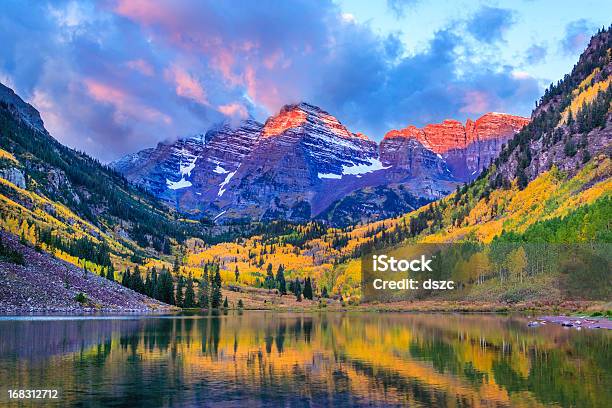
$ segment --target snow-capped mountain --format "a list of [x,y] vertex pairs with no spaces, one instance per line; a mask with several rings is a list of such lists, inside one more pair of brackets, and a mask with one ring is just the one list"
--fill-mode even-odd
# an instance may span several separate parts
[[251,119],[234,128],[227,124],[217,126],[203,135],[197,135],[126,156],[110,165],[129,179],[185,212],[197,216],[205,216],[218,222],[278,219],[301,221],[317,218],[324,218],[340,225],[350,221],[376,218],[410,210],[447,194],[459,183],[475,177],[482,169],[481,164],[498,155],[502,144],[529,120],[508,115],[491,114],[465,125],[453,120],[419,129],[413,126],[388,133],[379,145],[364,135],[351,132],[335,117],[313,105],[301,103],[283,107],[280,112],[262,124]]

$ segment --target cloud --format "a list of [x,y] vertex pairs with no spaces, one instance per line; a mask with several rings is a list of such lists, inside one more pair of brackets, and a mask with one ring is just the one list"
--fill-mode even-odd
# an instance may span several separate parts
[[405,16],[406,9],[417,4],[421,0],[387,0],[387,7],[390,12],[397,18],[401,18]]
[[586,19],[580,19],[568,23],[565,28],[565,33],[561,43],[562,52],[568,55],[573,55],[582,51],[587,45],[593,33],[595,32],[596,28],[593,23]]
[[476,12],[468,22],[468,30],[477,40],[487,43],[491,43],[502,40],[504,32],[514,23],[514,14],[512,10],[494,7],[483,6]]
[[225,115],[232,118],[246,119],[249,115],[247,110],[244,105],[236,102],[235,102],[219,106],[218,110]]
[[547,55],[547,47],[544,45],[533,44],[526,50],[525,55],[525,61],[529,64],[536,64],[544,62]]
[[[165,140],[205,131],[215,121],[253,117],[262,120],[279,110],[283,104],[305,101],[321,106],[354,130],[379,138],[392,127],[424,124],[449,118],[463,120],[493,110],[528,115],[539,92],[537,79],[517,73],[516,67],[500,65],[494,58],[482,62],[480,43],[465,40],[466,21],[455,21],[433,34],[431,41],[418,51],[406,54],[400,33],[381,34],[366,24],[347,17],[333,0],[279,2],[274,0],[244,1],[239,8],[217,1],[174,1],[108,0],[104,2],[64,2],[2,3],[0,17],[0,77],[10,80],[17,92],[37,105],[52,134],[63,142],[107,161]],[[479,34],[490,40],[499,39],[510,21],[505,10],[491,9],[503,17],[486,20],[488,28]]]
[[207,106],[208,104],[204,89],[198,80],[184,69],[178,66],[173,66],[173,67],[165,71],[166,78],[171,81],[176,85],[176,95],[190,99]]

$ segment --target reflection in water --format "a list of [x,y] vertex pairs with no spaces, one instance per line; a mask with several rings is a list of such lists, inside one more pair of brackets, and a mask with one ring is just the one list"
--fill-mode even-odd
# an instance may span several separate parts
[[612,334],[604,331],[578,331],[550,325],[538,328],[526,328],[526,319],[488,315],[364,314],[298,314],[262,312],[247,312],[243,314],[161,317],[101,320],[0,320],[0,404],[7,404],[7,389],[57,388],[61,391],[57,406],[225,406],[248,405],[253,407],[270,405],[293,406],[351,405],[364,406],[398,405],[468,407],[493,406],[612,407]]

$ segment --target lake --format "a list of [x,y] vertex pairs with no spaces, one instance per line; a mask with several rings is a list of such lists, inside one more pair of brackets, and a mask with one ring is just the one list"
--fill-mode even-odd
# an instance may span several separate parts
[[[553,325],[535,328],[527,327],[528,318],[496,315],[339,313],[303,313],[245,312],[213,315],[195,315],[82,318],[0,318],[0,405],[7,406],[9,389],[58,389],[58,398],[34,406],[139,407],[188,406],[338,406],[535,407],[550,406],[573,407],[612,407],[612,332],[602,330],[576,330]],[[14,399],[8,406],[19,406]]]

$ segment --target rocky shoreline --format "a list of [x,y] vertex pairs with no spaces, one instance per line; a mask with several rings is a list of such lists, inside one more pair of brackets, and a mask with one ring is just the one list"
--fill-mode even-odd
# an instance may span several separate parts
[[155,313],[177,311],[177,308],[152,299],[92,273],[85,273],[84,270],[64,261],[57,259],[46,253],[38,252],[27,246],[20,244],[15,236],[0,232],[0,236],[4,245],[23,254],[25,265],[21,265],[0,261],[0,315],[47,314],[67,314],[112,313]]

